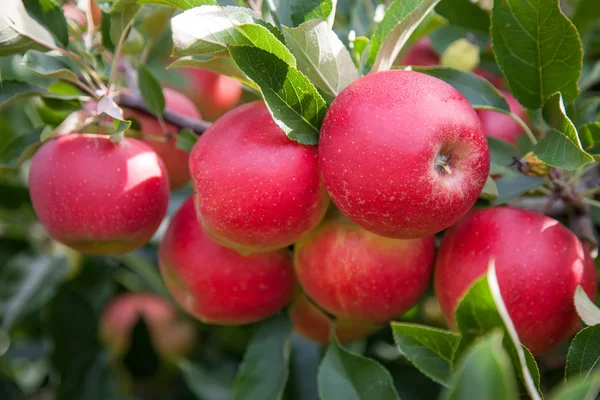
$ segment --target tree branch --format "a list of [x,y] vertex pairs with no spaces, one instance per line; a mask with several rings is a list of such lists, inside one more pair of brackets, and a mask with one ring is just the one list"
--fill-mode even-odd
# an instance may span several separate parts
[[[200,135],[206,131],[210,127],[210,123],[183,115],[166,109],[163,114],[164,121],[181,129],[189,128],[197,134]],[[141,96],[139,95],[127,93],[121,93],[117,99],[117,103],[123,107],[142,112],[151,116],[157,117],[147,106]]]

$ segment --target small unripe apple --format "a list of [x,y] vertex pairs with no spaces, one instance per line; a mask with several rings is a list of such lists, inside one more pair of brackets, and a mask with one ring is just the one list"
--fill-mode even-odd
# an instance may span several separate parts
[[124,253],[140,247],[149,241],[166,214],[169,197],[169,183],[164,165],[153,149],[139,140],[126,138],[117,143],[112,142],[108,136],[89,134],[68,134],[49,141],[40,148],[33,158],[29,176],[30,195],[36,213],[41,223],[54,239],[82,253],[96,254]]
[[507,207],[499,207],[472,212],[447,231],[442,241],[437,258],[434,277],[435,291],[446,320],[452,328],[456,326],[454,313],[459,301],[473,283],[487,272],[490,260],[494,259],[500,292],[521,341],[535,355],[553,348],[578,330],[580,325],[573,298],[577,286],[581,285],[592,300],[596,297],[597,279],[594,262],[574,234],[554,219],[525,210]]
[[401,64],[403,65],[420,66],[434,66],[439,64],[440,60],[439,56],[433,47],[429,38],[427,37],[423,37],[418,40],[413,45],[406,54]]
[[222,115],[236,106],[240,101],[243,90],[240,82],[228,76],[205,70],[194,68],[186,68],[185,72],[190,84],[188,90],[190,96],[195,102],[203,116],[209,121],[214,121]]
[[219,119],[201,136],[191,152],[190,169],[194,186],[197,212],[206,234],[219,243],[243,253],[277,250],[291,245],[302,235],[313,229],[322,220],[330,201],[319,177],[316,146],[303,145],[291,140],[274,122],[264,102],[258,101],[243,105],[231,111]]
[[418,72],[397,70],[370,74],[359,79],[344,89],[333,102],[326,115],[321,130],[319,146],[319,160],[323,180],[334,203],[349,218],[366,229],[383,236],[397,238],[411,238],[426,237],[447,228],[467,213],[480,194],[489,173],[490,162],[488,145],[479,118],[467,100],[452,86],[434,77]]
[[[125,109],[124,114],[125,118],[135,118],[140,122],[142,133],[158,137],[165,141],[146,139],[144,141],[153,148],[163,161],[167,170],[169,177],[170,186],[172,190],[182,187],[189,181],[190,176],[188,163],[189,153],[176,147],[177,139],[175,135],[178,131],[177,127],[167,124],[167,131],[163,130],[159,122],[156,118],[140,112]],[[184,95],[174,90],[164,87],[163,92],[166,105],[165,109],[196,119],[202,119],[195,105]]]
[[[504,114],[490,110],[477,110],[477,113],[482,123],[485,134],[489,136],[504,140],[512,144],[516,144],[517,140],[524,132],[523,128],[514,120],[510,117]],[[510,108],[510,111],[515,114],[523,120],[526,120],[527,116],[527,112],[525,108],[521,106],[519,102],[507,91],[501,91],[506,100]]]
[[120,295],[111,301],[104,310],[100,323],[100,339],[117,355],[122,355],[126,353],[131,344],[133,330],[141,317],[143,318],[149,332],[153,347],[159,355],[169,358],[186,355],[192,350],[196,340],[196,331],[193,324],[179,316],[174,306],[160,296],[150,293],[128,293]]
[[280,251],[243,256],[232,250],[216,244],[206,236],[196,218],[192,196],[189,197],[173,217],[160,245],[159,252],[159,263],[161,273],[169,290],[178,303],[189,313],[206,323],[225,325],[233,325],[251,323],[270,317],[287,305],[294,295],[296,284],[289,250],[285,249]]
[[298,280],[304,291],[315,303],[329,313],[337,317],[368,321],[372,323],[383,323],[399,316],[416,304],[427,288],[431,276],[435,250],[435,241],[433,236],[417,239],[406,240],[385,238],[365,230],[343,217],[334,217],[323,222],[319,227],[296,243],[294,251],[294,263]]
[[326,344],[330,343],[330,334],[333,324],[335,324],[335,334],[338,340],[341,344],[345,344],[364,339],[379,329],[379,325],[364,321],[347,318],[333,318],[329,316],[315,305],[304,295],[300,295],[295,300],[289,310],[294,329],[298,334],[306,338],[321,344]]

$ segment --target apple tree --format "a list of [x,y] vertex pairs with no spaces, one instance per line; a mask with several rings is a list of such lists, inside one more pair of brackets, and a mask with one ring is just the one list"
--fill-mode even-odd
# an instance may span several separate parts
[[595,0],[3,0],[0,6],[0,399],[99,399],[303,400],[372,399],[595,399],[600,392],[600,310],[596,304],[600,202],[600,4]]

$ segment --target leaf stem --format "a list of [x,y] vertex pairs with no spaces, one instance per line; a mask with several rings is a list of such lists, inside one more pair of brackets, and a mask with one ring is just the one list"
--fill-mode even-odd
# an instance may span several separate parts
[[132,26],[133,26],[135,20],[138,13],[137,11],[132,17],[126,26],[122,33],[116,48],[112,63],[109,81],[107,87],[107,96],[109,95],[115,82],[118,68],[118,64],[121,54],[124,43]]

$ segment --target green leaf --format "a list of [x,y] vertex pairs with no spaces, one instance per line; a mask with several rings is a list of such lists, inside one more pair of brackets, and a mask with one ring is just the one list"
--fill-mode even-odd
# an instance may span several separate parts
[[232,57],[241,70],[259,86],[272,116],[277,124],[287,135],[290,139],[295,140],[303,144],[316,144],[318,140],[319,130],[326,111],[326,103],[311,82],[300,72],[271,53],[260,49],[247,46],[231,46],[229,50]]
[[335,335],[332,335],[330,344],[319,368],[318,377],[319,392],[321,400],[336,400],[340,399],[351,400],[373,399],[382,400],[398,400],[399,397],[395,388],[389,371],[376,361],[350,352],[340,346]]
[[153,113],[158,116],[162,116],[165,109],[165,101],[162,88],[160,82],[147,65],[140,65],[138,72],[138,87],[145,102]]
[[582,73],[580,77],[578,82],[581,92],[585,92],[600,82],[600,61],[592,61],[584,59]]
[[334,5],[332,0],[296,0],[291,2],[291,20],[295,26],[298,26],[305,22],[316,19],[326,20],[333,10]]
[[502,95],[489,81],[470,72],[462,71],[453,68],[445,67],[413,67],[413,70],[431,75],[448,83],[460,91],[463,96],[470,102],[473,107],[484,107],[502,110],[507,112],[510,111],[508,104]]
[[256,330],[247,350],[235,381],[233,395],[234,400],[255,400],[272,399],[277,400],[282,398],[284,389],[288,378],[291,347],[292,324],[284,313],[261,323]]
[[431,12],[439,0],[393,0],[385,14],[382,21],[377,26],[370,40],[371,45],[367,61],[367,68],[370,68],[372,72],[381,71],[390,69],[394,61],[401,50],[417,27],[429,12]]
[[579,127],[579,136],[583,149],[584,149],[593,156],[596,157],[600,156],[600,122],[594,122],[585,124]]
[[197,68],[214,72],[232,77],[236,79],[245,85],[257,91],[259,90],[255,83],[248,79],[248,78],[239,68],[231,58],[192,56],[187,56],[178,59],[166,67],[166,70],[185,67]]
[[27,50],[33,48],[55,48],[55,43],[53,37],[46,29],[28,14],[22,0],[3,0],[0,10],[0,56],[25,52]]
[[538,158],[546,164],[568,170],[575,170],[583,166],[594,162],[593,157],[581,149],[581,146],[574,143],[561,132],[556,129],[551,129],[541,141],[534,146],[532,150]]
[[81,395],[80,399],[92,400],[120,399],[118,387],[114,373],[110,363],[110,358],[107,352],[100,352],[87,370],[82,380]]
[[0,164],[0,178],[4,176],[6,173],[17,170],[23,163],[33,157],[33,156],[41,146],[42,144],[41,142],[37,142],[31,144],[24,148],[14,164],[8,165]]
[[519,102],[529,109],[541,108],[550,96],[559,91],[569,100],[575,99],[579,93],[577,83],[581,72],[583,55],[580,40],[576,29],[561,11],[557,0],[539,0],[535,2],[529,2],[525,0],[496,0],[494,4],[491,27],[493,47],[496,59],[508,82],[512,93]]
[[442,398],[448,400],[477,399],[496,400],[508,400],[518,398],[517,386],[510,359],[502,345],[502,334],[495,333],[490,336],[479,340],[467,352],[458,366],[453,381],[452,388],[445,391]]
[[569,348],[565,373],[567,381],[580,375],[584,375],[586,379],[594,370],[600,366],[600,325],[593,325],[585,328],[576,334]]
[[55,294],[60,284],[67,274],[67,264],[65,258],[40,255],[36,257],[24,256],[18,256],[5,263],[0,269],[0,317],[2,321],[2,329],[11,330],[20,319],[30,312],[38,309]]
[[481,198],[488,200],[493,200],[497,198],[499,194],[497,186],[494,180],[491,176],[488,176],[484,186],[480,195],[480,199]]
[[600,18],[600,9],[596,0],[578,0],[576,3],[575,8],[571,16],[571,20],[578,30],[580,35],[582,37],[596,24]]
[[514,175],[510,176],[504,176],[496,181],[499,197],[491,203],[495,205],[505,204],[515,199],[524,193],[540,186],[544,183],[544,179],[540,178],[521,175]]
[[488,136],[487,139],[490,152],[490,175],[510,176],[521,175],[516,169],[511,167],[514,162],[514,157],[518,155],[518,149],[513,145],[503,140]]
[[191,392],[201,399],[222,400],[232,400],[232,382],[222,376],[213,374],[208,370],[203,368],[199,365],[186,360],[179,360],[178,365],[182,372],[183,378]]
[[572,379],[570,382],[562,384],[552,391],[548,398],[551,400],[596,400],[600,390],[600,374],[596,373],[586,378],[582,377],[576,379]]
[[68,34],[68,27],[66,19],[61,7],[53,0],[23,0],[25,6],[30,15],[50,31],[65,48],[68,44],[69,39]]
[[587,295],[582,287],[578,286],[575,293],[574,298],[574,303],[578,314],[585,324],[589,326],[600,324],[600,310],[595,304]]
[[460,301],[455,312],[457,326],[462,335],[459,352],[463,350],[476,339],[489,333],[498,328],[504,329],[507,333],[504,338],[504,345],[517,369],[519,378],[524,384],[530,396],[535,399],[539,399],[541,393],[539,388],[540,376],[538,367],[531,353],[521,345],[516,331],[504,304],[496,277],[494,262],[491,259],[488,273],[474,283]]
[[111,5],[108,7],[104,7],[104,11],[112,13],[125,9],[134,5],[138,5],[139,6],[149,4],[160,5],[184,10],[204,5],[217,5],[217,0],[113,0]]
[[[98,324],[99,316],[91,306],[75,289],[67,285],[61,288],[50,304],[49,311],[47,317],[47,331],[53,342],[51,360],[53,366],[60,376],[60,385],[56,393],[57,399],[71,399],[78,398],[78,390],[86,371],[97,357],[100,346],[98,342]],[[73,321],[79,322],[75,325]]]
[[197,141],[199,137],[190,129],[187,128],[180,131],[177,135],[176,147],[186,152],[190,152]]
[[0,111],[7,107],[12,103],[19,100],[31,97],[39,96],[45,91],[37,86],[24,82],[18,81],[6,80],[4,81],[0,81]]
[[205,6],[186,11],[172,19],[173,43],[173,54],[177,56],[194,55],[209,55],[223,57],[228,56],[227,47],[232,45],[239,46],[249,46],[258,48],[273,54],[291,66],[296,67],[296,60],[275,33],[276,29],[264,21],[260,20],[254,12],[246,8],[236,7],[230,7]]
[[70,60],[63,56],[57,55],[52,55],[35,50],[29,50],[24,56],[20,64],[41,76],[68,81],[74,83],[78,83],[77,75],[73,71],[74,67],[70,61]]
[[130,24],[132,20],[136,15],[139,9],[139,6],[130,6],[126,8],[119,12],[115,12],[110,14],[110,26],[109,24],[110,32],[110,40],[113,45],[116,46],[119,44],[123,35],[128,35],[131,28]]
[[312,20],[302,24],[296,28],[283,27],[283,31],[288,47],[297,60],[297,68],[303,73],[331,100],[343,89],[358,78],[358,72],[347,49],[335,33],[330,29],[325,21],[319,20]]
[[425,326],[405,323],[397,323],[393,322],[391,325],[395,342],[398,348],[403,355],[424,374],[433,380],[445,386],[449,386],[453,358],[460,341],[460,336],[454,333]]
[[435,7],[435,11],[440,15],[447,19],[450,24],[464,28],[470,31],[478,31],[485,35],[489,35],[490,23],[490,17],[478,4],[467,0],[443,0]]

